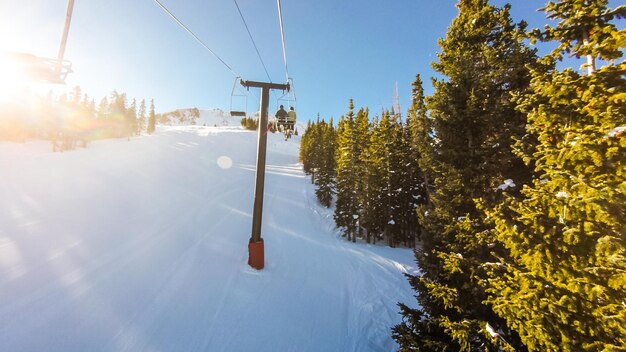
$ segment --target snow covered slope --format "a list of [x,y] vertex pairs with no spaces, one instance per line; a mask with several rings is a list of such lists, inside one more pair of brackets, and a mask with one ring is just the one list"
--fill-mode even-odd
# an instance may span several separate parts
[[257,134],[236,127],[160,126],[155,135],[125,140],[96,141],[87,148],[53,154],[48,142],[12,143],[0,142],[0,351],[390,351],[396,347],[390,336],[390,327],[401,319],[395,302],[413,302],[413,293],[402,273],[415,271],[411,250],[344,242],[334,228],[331,211],[317,205],[310,181],[302,172],[297,159],[298,138],[285,142],[279,134],[269,136],[263,226],[267,267],[259,272],[247,266],[247,245],[250,234]]

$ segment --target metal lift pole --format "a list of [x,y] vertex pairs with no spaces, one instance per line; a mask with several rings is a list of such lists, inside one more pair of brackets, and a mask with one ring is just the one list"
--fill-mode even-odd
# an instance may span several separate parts
[[58,54],[57,59],[57,65],[56,67],[57,71],[57,75],[59,75],[62,68],[62,64],[63,62],[67,39],[69,31],[74,4],[74,0],[68,0],[68,4],[64,29]]
[[258,125],[258,140],[255,189],[251,239],[249,242],[249,257],[248,264],[255,269],[260,270],[264,268],[264,243],[261,237],[262,213],[263,203],[266,155],[268,124],[268,116],[269,94],[271,89],[289,91],[290,87],[289,84],[281,84],[240,80],[242,85],[247,88],[253,87],[262,89],[260,117]]

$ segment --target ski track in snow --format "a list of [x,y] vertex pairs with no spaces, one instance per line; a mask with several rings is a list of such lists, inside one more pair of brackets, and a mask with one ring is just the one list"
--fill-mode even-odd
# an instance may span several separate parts
[[257,271],[247,266],[247,245],[250,234],[255,172],[256,134],[236,127],[161,126],[155,135],[94,142],[88,148],[53,154],[47,142],[35,141],[22,144],[0,142],[0,351],[391,351],[397,348],[389,329],[401,320],[396,302],[414,303],[413,293],[403,273],[416,273],[412,250],[346,242],[334,227],[332,210],[321,207],[315,199],[314,187],[297,162],[299,137],[285,142],[280,134],[269,134],[262,232],[265,243],[265,269]]

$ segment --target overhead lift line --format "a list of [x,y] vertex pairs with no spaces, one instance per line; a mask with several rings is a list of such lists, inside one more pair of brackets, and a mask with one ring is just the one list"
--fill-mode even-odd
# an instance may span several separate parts
[[240,8],[236,0],[233,0],[236,6],[242,20],[251,40],[264,69],[270,83],[272,81],[269,74],[265,64],[262,58],[258,48],[254,40],[247,24]]
[[282,43],[283,53],[284,62],[285,66],[287,82],[290,78],[287,65],[286,51],[285,48],[285,40],[283,26],[283,20],[282,13],[281,4],[280,0],[277,0],[278,6],[278,10],[280,26]]
[[184,24],[168,9],[158,0],[154,0],[165,12],[177,22],[179,26],[180,26],[184,29],[191,35],[206,49],[210,52],[224,65],[228,68],[235,77],[240,77],[240,75],[235,72],[231,67],[212,50],[192,31]]

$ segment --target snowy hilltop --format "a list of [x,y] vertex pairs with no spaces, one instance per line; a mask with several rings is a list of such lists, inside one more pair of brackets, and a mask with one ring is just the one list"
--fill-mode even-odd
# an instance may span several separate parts
[[202,110],[195,108],[178,109],[170,112],[168,112],[157,114],[157,123],[161,125],[174,126],[194,125],[199,126],[211,126],[215,127],[220,126],[240,126],[240,118],[231,116],[230,113],[217,108],[206,110]]
[[247,247],[251,229],[257,135],[238,126],[239,121],[228,120],[228,127],[213,127],[228,117],[218,110],[200,111],[194,126],[158,126],[154,135],[93,141],[88,148],[54,154],[46,141],[0,142],[0,212],[0,351],[390,351],[397,348],[389,329],[401,320],[396,303],[413,301],[413,293],[403,273],[416,273],[413,251],[344,241],[335,228],[331,211],[317,204],[315,191],[298,162],[299,136],[287,141],[279,134],[269,133],[262,233],[265,243],[265,269],[258,272],[247,265]]

